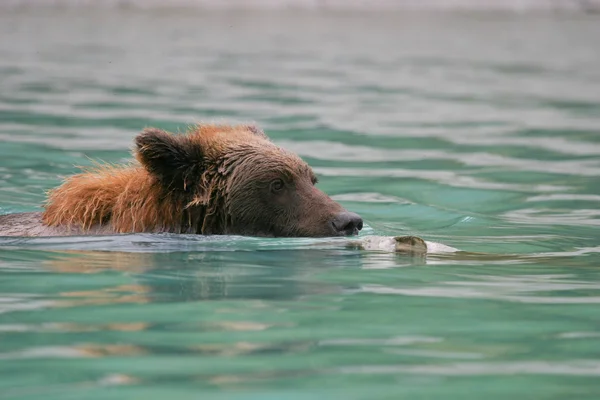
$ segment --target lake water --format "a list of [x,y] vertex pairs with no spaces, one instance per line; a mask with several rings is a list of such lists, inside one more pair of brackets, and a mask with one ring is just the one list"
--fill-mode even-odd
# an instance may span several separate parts
[[147,125],[178,131],[197,121],[257,121],[277,143],[298,153],[314,167],[322,188],[349,209],[362,215],[367,226],[360,235],[416,235],[478,254],[421,258],[355,250],[319,239],[277,239],[144,235],[85,238],[0,238],[0,399],[318,399],[507,399],[598,399],[600,388],[600,16],[560,13],[311,12],[307,11],[225,12],[192,9],[79,8],[3,9],[0,15],[0,213],[40,210],[44,192],[95,159],[118,163],[128,159],[133,136]]

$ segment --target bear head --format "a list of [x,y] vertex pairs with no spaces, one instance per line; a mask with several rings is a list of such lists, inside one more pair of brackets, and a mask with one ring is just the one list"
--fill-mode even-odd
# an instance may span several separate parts
[[277,146],[259,129],[251,125],[200,125],[193,128],[186,134],[172,134],[156,128],[147,128],[135,138],[134,155],[153,178],[165,201],[175,201],[186,210],[187,227],[181,231],[205,234],[224,234],[283,237],[312,237],[354,235],[363,227],[362,219],[356,214],[347,211],[315,186],[317,180],[311,168],[298,156]]

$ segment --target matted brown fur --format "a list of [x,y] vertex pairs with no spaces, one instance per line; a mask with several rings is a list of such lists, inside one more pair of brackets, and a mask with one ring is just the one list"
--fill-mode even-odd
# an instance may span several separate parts
[[[150,127],[136,137],[135,156],[139,163],[121,166],[102,165],[91,168],[69,178],[59,187],[49,192],[42,219],[44,224],[51,227],[73,227],[85,231],[100,227],[108,227],[115,233],[159,232],[214,234],[239,234],[285,236],[324,236],[338,233],[331,231],[331,219],[346,210],[313,186],[316,180],[310,167],[296,155],[280,148],[271,142],[263,132],[251,125],[204,125],[192,126],[186,134],[175,135]],[[294,191],[281,207],[267,205],[260,209],[261,194],[268,180],[277,178],[294,183]]]
[[[61,186],[49,192],[42,221],[49,226],[77,226],[87,231],[94,226],[109,223],[116,233],[141,232],[192,232],[194,225],[206,213],[188,212],[191,205],[208,205],[210,197],[217,195],[218,189],[223,189],[223,179],[219,179],[218,163],[207,162],[202,177],[203,184],[210,183],[204,195],[196,193],[191,202],[183,203],[184,197],[173,190],[167,193],[158,185],[154,176],[142,166],[130,165],[121,166],[107,165],[85,169],[83,173],[67,178]],[[219,159],[221,154],[228,149],[230,153],[235,150],[237,144],[265,145],[266,136],[255,128],[248,125],[223,125],[206,124],[193,127],[187,135],[190,141],[204,149],[206,159]],[[133,154],[143,164],[143,160],[137,148]],[[209,214],[217,210],[207,210]]]
[[159,224],[165,226],[180,226],[183,216],[183,206],[167,201],[162,201],[162,193],[154,186],[154,178],[143,167],[101,166],[68,178],[60,187],[50,191],[43,215],[43,222],[50,226],[77,226],[89,231],[93,226],[109,223],[114,231],[118,233],[161,230]]

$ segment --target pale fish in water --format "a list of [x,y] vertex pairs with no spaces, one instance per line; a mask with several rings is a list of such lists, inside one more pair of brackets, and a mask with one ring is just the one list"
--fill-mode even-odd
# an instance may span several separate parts
[[350,246],[366,250],[405,253],[410,254],[443,253],[453,253],[458,251],[458,249],[439,243],[427,241],[415,236],[368,236],[360,239],[351,241]]

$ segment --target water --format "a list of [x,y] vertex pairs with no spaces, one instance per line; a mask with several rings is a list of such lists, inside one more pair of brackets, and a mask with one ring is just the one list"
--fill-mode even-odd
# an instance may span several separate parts
[[314,239],[271,239],[153,235],[83,238],[0,239],[0,397],[4,399],[184,398],[263,399],[349,398],[354,399],[479,398],[596,399],[600,394],[600,280],[599,259],[600,193],[600,19],[597,15],[533,13],[375,13],[284,11],[221,12],[190,9],[79,8],[3,9],[0,18],[0,213],[39,210],[45,192],[94,158],[116,163],[128,159],[133,136],[146,125],[181,131],[194,121],[257,121],[276,142],[302,155],[320,176],[320,187],[367,221],[363,234],[413,234],[475,253],[418,258],[348,249],[340,243]]

